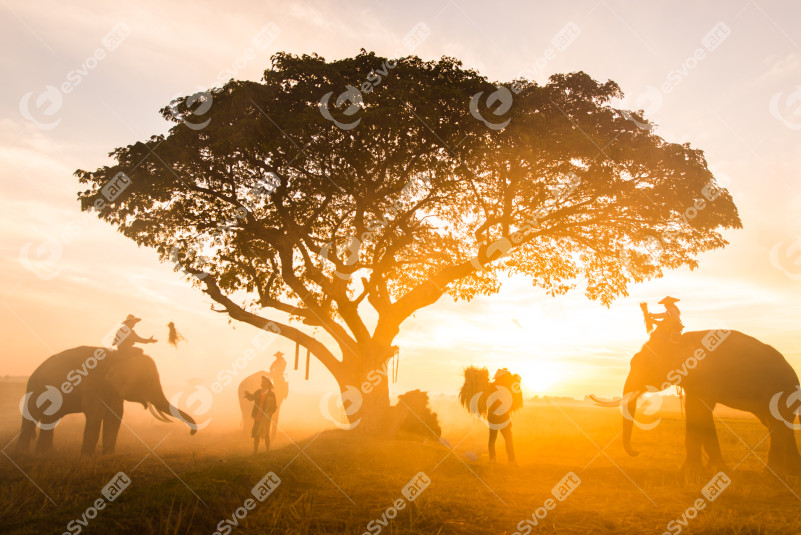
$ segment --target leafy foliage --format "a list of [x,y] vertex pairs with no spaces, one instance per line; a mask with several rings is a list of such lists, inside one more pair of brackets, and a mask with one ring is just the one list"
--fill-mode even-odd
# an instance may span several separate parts
[[[176,125],[166,134],[114,150],[115,165],[75,173],[88,188],[78,194],[84,211],[100,205],[99,216],[141,245],[155,248],[164,259],[199,277],[197,282],[235,318],[258,325],[257,310],[269,307],[323,328],[336,339],[344,359],[355,358],[371,343],[388,347],[406,316],[447,294],[465,299],[498,291],[500,273],[519,273],[556,295],[585,280],[587,296],[608,303],[631,283],[662,275],[662,269],[696,265],[697,253],[726,245],[719,230],[741,226],[729,192],[717,187],[700,150],[668,142],[632,121],[647,124],[641,113],[616,109],[612,103],[623,94],[614,82],[598,83],[583,72],[553,76],[545,86],[518,79],[504,129],[490,128],[470,110],[471,99],[494,92],[497,86],[451,57],[429,62],[411,56],[394,61],[363,51],[358,56],[328,63],[319,56],[276,54],[262,82],[232,81],[202,96],[187,96],[160,111]],[[328,112],[349,126],[341,129],[321,113],[321,100],[348,87],[360,88],[361,106],[344,111],[329,98]],[[131,177],[131,184],[118,199],[104,203],[101,187],[121,171]],[[365,297],[379,315],[371,333],[359,308]],[[229,297],[245,291],[253,300],[238,306]],[[492,118],[497,109],[483,105],[479,111]],[[304,343],[308,340],[293,331],[281,333]]]

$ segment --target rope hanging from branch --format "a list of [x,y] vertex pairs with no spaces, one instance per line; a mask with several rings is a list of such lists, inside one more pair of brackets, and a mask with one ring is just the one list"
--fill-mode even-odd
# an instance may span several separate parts
[[393,354],[393,371],[392,369],[393,384],[397,383],[399,363],[399,346],[392,346],[394,351]]
[[296,341],[295,351],[294,366],[294,370],[298,370],[299,368],[299,349],[300,347],[298,342]]
[[[306,357],[305,376],[305,380],[309,380],[310,362],[310,350],[308,346],[306,346]],[[316,340],[316,338],[317,328],[315,327],[312,334],[312,338]]]

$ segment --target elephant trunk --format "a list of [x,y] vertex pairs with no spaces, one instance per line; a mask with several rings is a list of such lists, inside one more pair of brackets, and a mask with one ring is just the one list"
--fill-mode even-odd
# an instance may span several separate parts
[[623,446],[626,452],[635,458],[640,453],[632,448],[631,441],[634,422],[636,414],[637,401],[642,391],[633,390],[630,384],[630,380],[627,380],[624,389],[624,395],[620,405],[623,410],[623,425],[622,436]]
[[167,417],[166,413],[183,422],[190,428],[190,435],[194,435],[198,430],[198,426],[194,419],[190,415],[171,404],[167,399],[163,392],[159,392],[158,399],[152,404],[158,412],[166,419]]

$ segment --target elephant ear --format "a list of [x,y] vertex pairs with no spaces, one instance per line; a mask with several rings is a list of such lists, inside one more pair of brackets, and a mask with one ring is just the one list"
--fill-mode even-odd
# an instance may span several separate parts
[[125,366],[122,366],[120,362],[115,362],[109,368],[105,375],[105,382],[111,386],[116,392],[124,398],[126,397],[127,390],[129,390],[130,375],[126,373]]
[[656,388],[668,382],[668,374],[673,370],[681,367],[681,363],[689,356],[688,352],[689,348],[686,344],[679,345],[666,340],[655,340],[652,338],[632,360],[632,367],[635,367],[635,360],[639,359],[638,365],[647,369],[649,378],[647,382]]
[[123,399],[142,403],[146,407],[146,394],[144,386],[151,367],[156,368],[149,357],[142,355],[121,356],[117,355],[105,375],[105,380]]

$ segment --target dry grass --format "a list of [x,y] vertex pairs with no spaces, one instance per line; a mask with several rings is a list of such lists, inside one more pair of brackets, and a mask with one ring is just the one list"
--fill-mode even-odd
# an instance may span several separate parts
[[[529,405],[513,421],[520,466],[506,465],[502,442],[499,451],[502,463],[490,466],[484,453],[475,463],[464,460],[467,452],[485,453],[486,429],[446,406],[438,407],[446,435],[455,447],[453,452],[439,444],[368,441],[354,432],[330,431],[254,456],[247,453],[248,440],[236,431],[214,431],[211,427],[190,438],[183,429],[135,420],[120,436],[120,454],[92,459],[78,459],[79,421],[66,423],[56,440],[60,453],[53,459],[13,456],[0,459],[0,512],[4,533],[61,533],[100,496],[102,486],[121,470],[130,475],[132,485],[90,521],[86,533],[190,534],[213,533],[218,522],[231,516],[251,494],[249,489],[269,471],[278,473],[283,483],[234,528],[231,533],[362,533],[400,496],[403,487],[420,470],[429,476],[432,484],[381,531],[388,534],[417,533],[510,533],[550,497],[552,488],[570,471],[579,475],[582,484],[543,519],[531,533],[661,533],[699,497],[704,481],[685,482],[678,471],[683,457],[683,424],[679,414],[665,419],[654,431],[635,431],[635,443],[642,453],[639,458],[630,458],[621,450],[619,414],[612,410],[576,405],[543,404]],[[765,471],[766,431],[753,420],[728,418],[718,424],[723,450],[731,469],[732,485],[693,519],[681,533],[801,533],[801,482],[783,482]],[[154,447],[168,435],[152,454],[144,444]],[[6,429],[7,441],[14,435]]]

